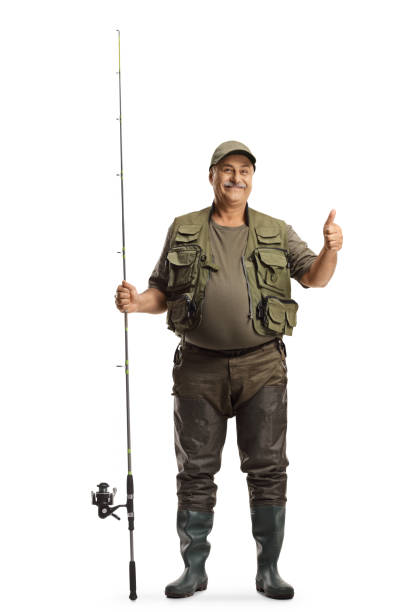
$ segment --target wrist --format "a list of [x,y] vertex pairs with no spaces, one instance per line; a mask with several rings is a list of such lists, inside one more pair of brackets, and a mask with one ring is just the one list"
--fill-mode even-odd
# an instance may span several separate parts
[[334,260],[338,259],[337,258],[337,250],[324,245],[323,250],[322,248],[323,255],[330,254],[330,258]]

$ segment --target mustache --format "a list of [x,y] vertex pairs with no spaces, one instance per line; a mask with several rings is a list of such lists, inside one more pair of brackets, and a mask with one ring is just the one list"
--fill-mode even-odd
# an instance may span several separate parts
[[246,185],[241,183],[233,183],[230,181],[228,181],[223,184],[224,187],[231,187],[246,188]]

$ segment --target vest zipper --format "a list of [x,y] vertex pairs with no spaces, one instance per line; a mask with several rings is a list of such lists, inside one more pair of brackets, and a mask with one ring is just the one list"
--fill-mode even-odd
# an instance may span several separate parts
[[[202,264],[206,259],[206,255],[202,254],[202,250],[200,246],[199,267],[198,279],[201,275],[202,268]],[[201,318],[202,316],[205,299],[205,291],[207,284],[209,281],[211,277],[211,268],[208,268],[209,278],[208,276],[207,282],[204,288],[204,292],[202,301],[201,302]],[[192,302],[194,305],[194,309],[193,311],[194,315],[197,310],[197,308],[196,304],[193,298]],[[212,255],[212,261],[214,264],[214,255]],[[189,308],[190,306],[190,301],[189,303]]]
[[252,301],[250,291],[248,278],[244,260],[244,255],[241,256],[242,265],[243,267],[246,280],[248,294],[249,300],[249,309],[248,318],[253,319],[252,308]]

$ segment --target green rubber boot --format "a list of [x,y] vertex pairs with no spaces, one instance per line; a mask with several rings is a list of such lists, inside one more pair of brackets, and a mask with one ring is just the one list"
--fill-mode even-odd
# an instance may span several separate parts
[[208,579],[205,569],[205,562],[209,554],[211,545],[206,539],[213,526],[214,512],[197,511],[185,509],[182,510],[178,509],[177,514],[177,530],[180,540],[180,550],[185,566],[184,572],[177,580],[167,585],[165,591],[165,596],[175,598],[192,596],[196,591],[206,590]]
[[267,596],[276,599],[291,599],[294,595],[294,591],[293,587],[284,581],[278,573],[277,564],[283,541],[284,536],[285,514],[285,506],[255,506],[251,508],[252,531],[257,547],[257,562],[256,589]]

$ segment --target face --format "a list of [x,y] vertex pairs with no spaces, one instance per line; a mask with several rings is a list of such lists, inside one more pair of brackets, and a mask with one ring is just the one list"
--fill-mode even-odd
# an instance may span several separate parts
[[252,163],[245,155],[239,154],[232,154],[223,158],[217,165],[213,167],[213,172],[210,171],[209,180],[213,187],[215,196],[217,200],[225,201],[231,204],[237,204],[246,203],[252,189],[252,177],[254,173],[254,169]]

